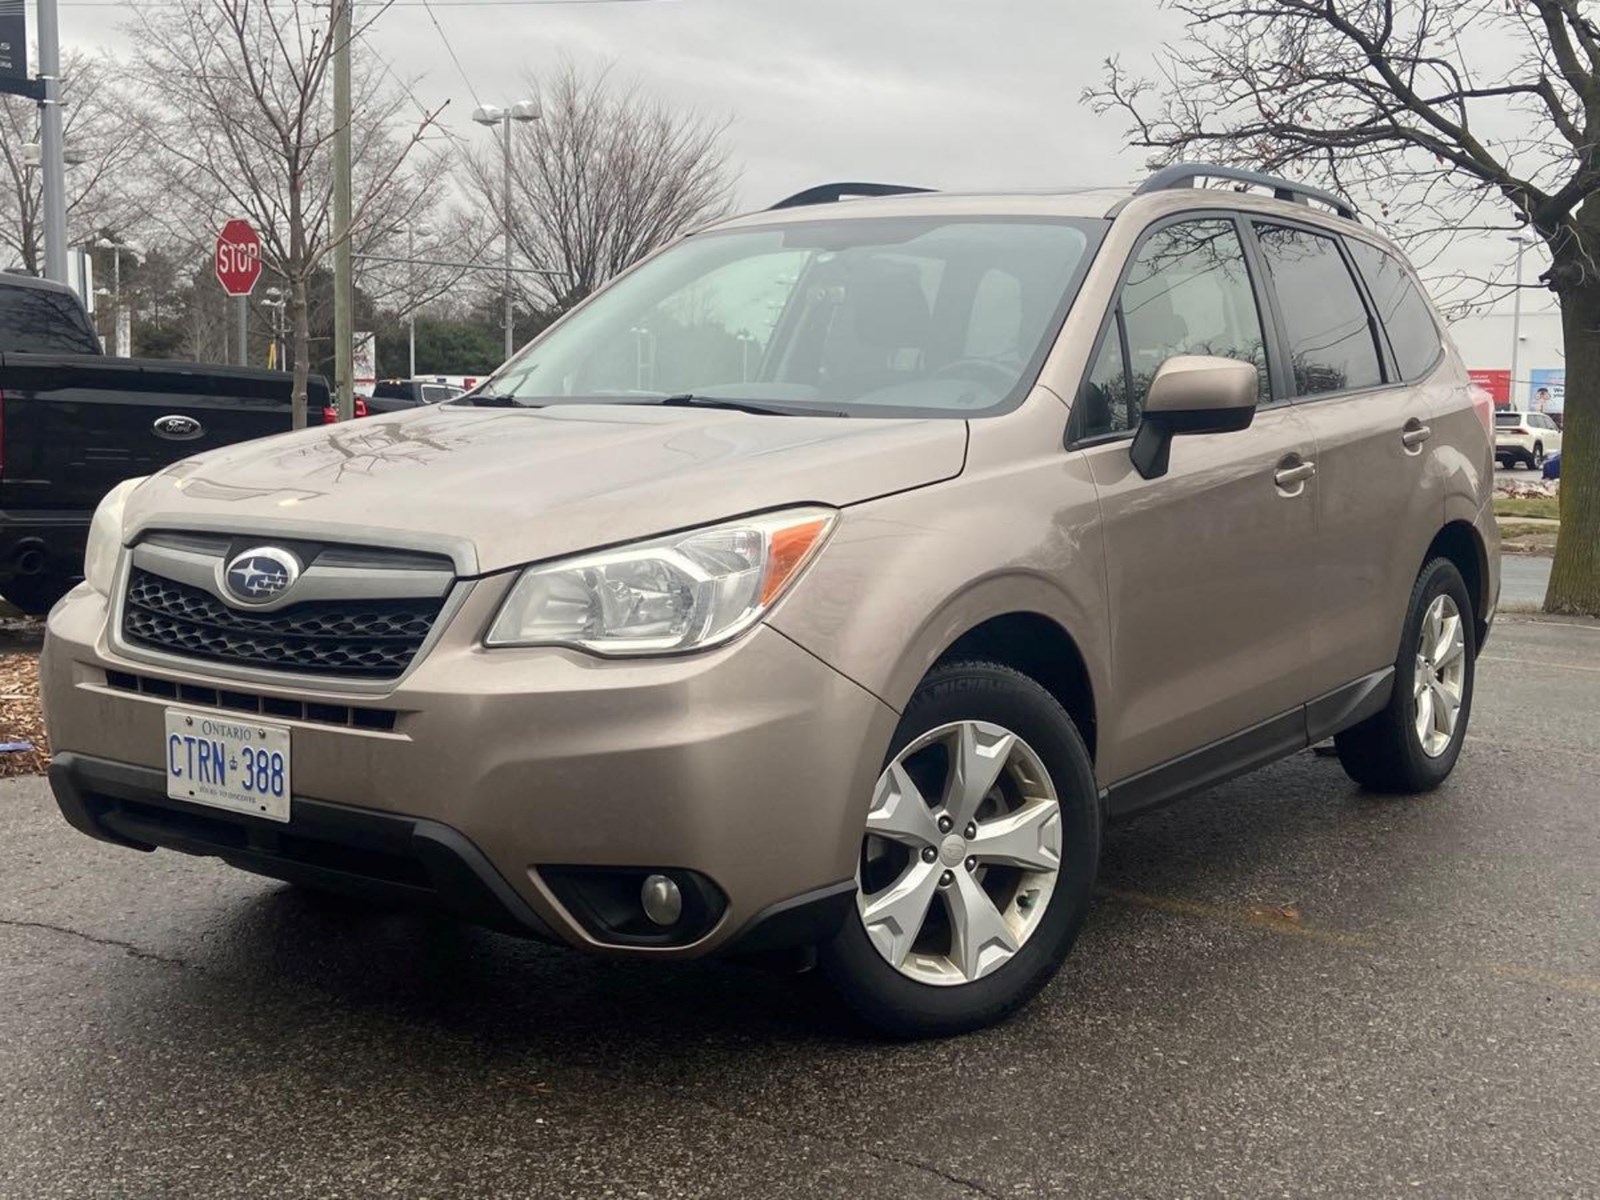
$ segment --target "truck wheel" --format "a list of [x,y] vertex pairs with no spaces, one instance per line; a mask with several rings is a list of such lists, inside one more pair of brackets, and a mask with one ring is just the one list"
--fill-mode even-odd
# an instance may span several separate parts
[[1351,779],[1371,791],[1406,794],[1431,791],[1446,779],[1457,761],[1468,725],[1475,674],[1476,643],[1472,602],[1457,567],[1447,559],[1435,558],[1424,567],[1414,587],[1395,670],[1393,693],[1387,706],[1373,717],[1337,735],[1335,740],[1340,763]]
[[74,581],[68,575],[51,572],[43,572],[38,574],[19,576],[0,584],[0,596],[28,615],[43,616],[73,585]]
[[1087,912],[1100,849],[1100,809],[1091,760],[1070,717],[1050,693],[1031,678],[999,664],[963,660],[937,668],[924,680],[904,712],[867,816],[858,866],[858,907],[831,942],[821,947],[821,967],[849,1005],[870,1024],[899,1038],[959,1034],[999,1021],[1026,1003],[1054,974],[1072,945]]

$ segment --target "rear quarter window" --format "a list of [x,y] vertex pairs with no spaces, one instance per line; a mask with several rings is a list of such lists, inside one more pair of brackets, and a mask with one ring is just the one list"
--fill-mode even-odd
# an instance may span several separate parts
[[1403,264],[1392,255],[1368,243],[1348,238],[1346,243],[1368,289],[1380,320],[1387,332],[1402,380],[1412,381],[1425,376],[1438,360],[1442,347],[1439,333],[1428,305]]
[[1343,392],[1382,384],[1383,374],[1369,314],[1333,235],[1290,226],[1260,224],[1256,226],[1259,245],[1279,304],[1288,342],[1297,394],[1303,396]]

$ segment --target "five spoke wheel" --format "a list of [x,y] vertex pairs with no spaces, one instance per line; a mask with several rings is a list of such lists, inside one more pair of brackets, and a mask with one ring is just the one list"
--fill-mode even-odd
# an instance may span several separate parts
[[871,944],[893,968],[919,982],[948,986],[977,980],[1004,964],[1022,947],[1037,926],[1055,887],[1062,851],[1061,806],[1053,784],[1038,754],[1018,735],[996,724],[963,720],[934,728],[911,742],[881,773],[869,812],[858,873],[858,908]]

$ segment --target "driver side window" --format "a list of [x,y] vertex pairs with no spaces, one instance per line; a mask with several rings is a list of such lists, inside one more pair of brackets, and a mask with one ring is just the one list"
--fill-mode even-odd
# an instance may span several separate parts
[[1135,255],[1080,399],[1079,437],[1086,438],[1130,431],[1137,426],[1149,386],[1162,363],[1174,355],[1214,355],[1254,363],[1260,375],[1262,403],[1269,399],[1262,326],[1240,239],[1232,219],[1200,219],[1167,225],[1148,237]]

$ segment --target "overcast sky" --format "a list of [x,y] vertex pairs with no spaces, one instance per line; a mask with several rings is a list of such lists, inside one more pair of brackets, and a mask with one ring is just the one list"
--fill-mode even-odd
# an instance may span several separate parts
[[[740,206],[757,208],[816,182],[871,179],[949,189],[1123,184],[1141,175],[1144,154],[1123,145],[1124,121],[1114,115],[1097,117],[1079,102],[1083,87],[1099,79],[1104,58],[1112,53],[1143,70],[1163,42],[1181,35],[1181,23],[1154,0],[617,0],[430,0],[397,0],[371,26],[366,41],[402,78],[417,78],[416,96],[430,108],[449,101],[443,122],[459,138],[489,136],[469,119],[475,99],[498,104],[523,98],[525,72],[539,78],[565,55],[582,64],[605,64],[666,100],[729,122],[733,156],[742,166]],[[131,3],[60,0],[63,43],[122,50],[128,43],[117,27]],[[1510,246],[1463,246],[1458,262],[1478,268],[1509,258]],[[453,65],[434,17],[463,65],[466,77]]]

